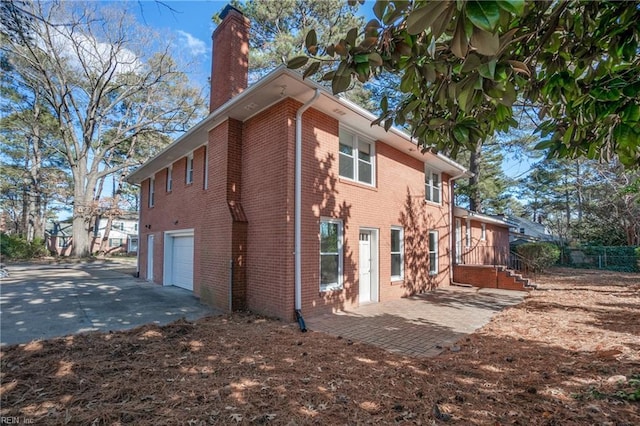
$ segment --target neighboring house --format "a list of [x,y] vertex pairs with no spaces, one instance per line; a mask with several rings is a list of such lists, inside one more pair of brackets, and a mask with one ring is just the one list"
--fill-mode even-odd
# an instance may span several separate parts
[[[138,218],[137,214],[124,214],[113,219],[109,233],[106,251],[109,254],[120,253],[127,253],[132,254],[137,253],[138,247]],[[50,222],[45,233],[46,244],[49,251],[62,256],[67,256],[71,255],[73,242],[72,237],[72,226],[71,222]],[[108,223],[108,219],[100,216],[96,221],[97,225],[93,227],[91,252],[95,253],[99,251]]]
[[520,244],[528,242],[545,241],[557,241],[557,239],[552,233],[548,227],[541,223],[537,223],[525,218],[505,215],[496,215],[491,217],[502,220],[509,224],[509,241],[513,244]]
[[389,132],[369,124],[376,117],[354,104],[335,96],[311,80],[303,80],[299,73],[280,66],[247,89],[249,22],[240,12],[228,5],[221,14],[222,21],[214,32],[210,115],[127,178],[129,182],[141,185],[139,274],[148,281],[190,289],[205,303],[224,310],[245,309],[290,320],[295,312],[313,315],[409,295],[451,284],[452,258],[453,180],[469,176],[466,169],[445,156],[428,151],[424,153],[407,134],[393,127]]

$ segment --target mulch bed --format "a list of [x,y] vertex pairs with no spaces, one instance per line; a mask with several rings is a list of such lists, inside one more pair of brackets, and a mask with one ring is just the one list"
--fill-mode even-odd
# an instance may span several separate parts
[[359,424],[628,425],[640,423],[640,275],[559,269],[541,278],[539,287],[522,304],[499,313],[488,325],[458,342],[455,352],[447,351],[435,358],[413,358],[396,355],[378,348],[320,333],[300,333],[296,326],[250,314],[238,314],[207,318],[193,323],[181,320],[163,327],[145,326],[126,332],[94,333],[6,347],[1,349],[0,415],[38,424],[107,425],[310,424],[328,425]]

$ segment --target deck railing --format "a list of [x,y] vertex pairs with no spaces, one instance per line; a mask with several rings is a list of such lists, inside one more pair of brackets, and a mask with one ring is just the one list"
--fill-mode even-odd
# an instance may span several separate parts
[[458,258],[458,264],[471,265],[500,266],[507,266],[509,259],[509,247],[487,246],[479,246],[475,247],[465,248]]
[[511,251],[508,247],[492,246],[478,246],[465,249],[457,258],[457,264],[462,265],[478,265],[499,267],[500,266],[513,270],[525,277],[535,280],[536,272],[536,268],[527,259],[515,252]]

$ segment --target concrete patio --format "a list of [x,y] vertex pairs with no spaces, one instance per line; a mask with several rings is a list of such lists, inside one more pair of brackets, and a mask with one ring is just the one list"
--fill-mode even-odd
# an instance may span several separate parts
[[408,356],[429,357],[437,355],[463,337],[488,323],[493,315],[505,308],[519,304],[527,296],[526,292],[492,289],[483,289],[459,287],[448,287],[412,297],[391,301],[364,305],[356,309],[304,319],[309,330],[322,332],[378,346],[390,351]]

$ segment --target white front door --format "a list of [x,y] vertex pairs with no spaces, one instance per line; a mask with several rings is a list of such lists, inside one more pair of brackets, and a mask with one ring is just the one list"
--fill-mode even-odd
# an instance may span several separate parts
[[462,238],[461,219],[457,218],[455,220],[455,236],[456,240],[455,251],[455,264],[462,264]]
[[359,239],[359,297],[360,303],[368,302],[372,301],[371,289],[372,285],[371,274],[372,265],[371,258],[371,233],[367,231],[361,231]]
[[153,281],[153,268],[154,246],[154,235],[148,235],[147,242],[147,272],[146,277],[147,281]]

